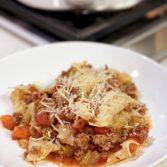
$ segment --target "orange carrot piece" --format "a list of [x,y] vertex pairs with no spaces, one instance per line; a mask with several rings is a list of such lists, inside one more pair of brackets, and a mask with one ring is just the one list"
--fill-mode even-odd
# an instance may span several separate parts
[[29,130],[30,129],[26,126],[21,127],[15,126],[13,131],[12,132],[12,138],[15,139],[27,139],[30,135]]
[[132,143],[129,145],[129,149],[131,153],[134,153],[137,149],[138,145],[134,143]]
[[95,127],[92,129],[96,132],[94,133],[105,134],[106,134],[110,131],[106,128],[100,127]]
[[74,128],[78,130],[83,129],[87,122],[83,119],[81,118],[76,120],[75,120],[73,124],[73,128]]
[[1,120],[3,127],[4,127],[10,130],[13,130],[15,123],[14,124],[14,119],[12,115],[3,115],[2,117],[1,115]]

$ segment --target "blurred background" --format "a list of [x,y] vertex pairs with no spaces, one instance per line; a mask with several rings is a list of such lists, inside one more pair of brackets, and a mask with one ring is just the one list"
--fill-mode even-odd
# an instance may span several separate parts
[[96,41],[115,45],[130,49],[144,54],[159,62],[167,67],[167,0],[0,0],[0,58],[4,57],[10,54],[23,49],[55,42],[64,41]]

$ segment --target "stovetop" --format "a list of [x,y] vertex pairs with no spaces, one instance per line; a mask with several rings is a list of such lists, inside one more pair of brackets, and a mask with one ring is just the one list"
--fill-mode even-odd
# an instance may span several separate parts
[[48,36],[51,36],[53,41],[54,38],[61,41],[66,40],[82,40],[101,41],[105,41],[109,37],[114,36],[116,32],[125,28],[130,30],[131,24],[135,25],[147,22],[149,22],[144,19],[144,15],[149,11],[163,4],[167,3],[167,0],[146,0],[133,8],[126,10],[114,12],[109,12],[91,13],[87,11],[75,11],[62,12],[44,11],[40,10],[32,9],[23,5],[19,3],[14,0],[0,0],[0,5],[1,13],[7,15],[16,19],[24,23],[28,24],[32,26],[34,30],[41,31]]

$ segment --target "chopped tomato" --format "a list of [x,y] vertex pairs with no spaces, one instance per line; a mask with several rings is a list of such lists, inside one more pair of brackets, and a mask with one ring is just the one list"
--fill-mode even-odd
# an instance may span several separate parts
[[138,145],[134,143],[132,143],[129,145],[129,149],[131,153],[134,153],[137,149]]
[[99,163],[98,161],[98,165],[105,165],[106,161],[107,163],[107,158],[100,158]]
[[35,118],[35,120],[37,123],[39,125],[43,127],[46,127],[51,125],[52,124],[52,120],[50,119],[49,114],[45,112],[41,112],[41,113],[38,114],[38,112]]
[[3,127],[8,128],[6,129],[12,130],[14,127],[15,126],[14,119],[12,115],[3,115],[2,117],[1,115],[1,120]]
[[12,138],[15,139],[25,139],[29,138],[30,134],[29,132],[29,128],[26,126],[21,127],[17,126],[15,126],[13,131],[12,132]]
[[93,129],[95,133],[103,134],[107,134],[109,131],[109,129],[101,127],[94,127]]
[[81,118],[76,120],[75,120],[73,124],[73,126],[74,128],[79,130],[84,128],[87,122],[83,119]]

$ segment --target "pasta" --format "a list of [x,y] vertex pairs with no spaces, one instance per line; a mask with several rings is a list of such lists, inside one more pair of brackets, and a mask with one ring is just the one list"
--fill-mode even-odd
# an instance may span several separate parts
[[117,71],[118,70],[108,68],[108,66],[96,69],[86,62],[74,64],[67,71],[63,71],[56,79],[54,83],[47,87],[43,88],[34,84],[24,85],[17,86],[11,93],[11,99],[15,108],[13,115],[5,115],[1,116],[1,120],[4,127],[12,131],[12,139],[19,141],[20,146],[26,149],[25,160],[34,163],[36,163],[51,156],[63,162],[67,157],[72,159],[72,163],[82,166],[105,164],[109,165],[136,155],[142,149],[142,145],[147,142],[149,130],[151,127],[151,122],[146,105],[141,102],[139,98],[139,93],[130,75]]

